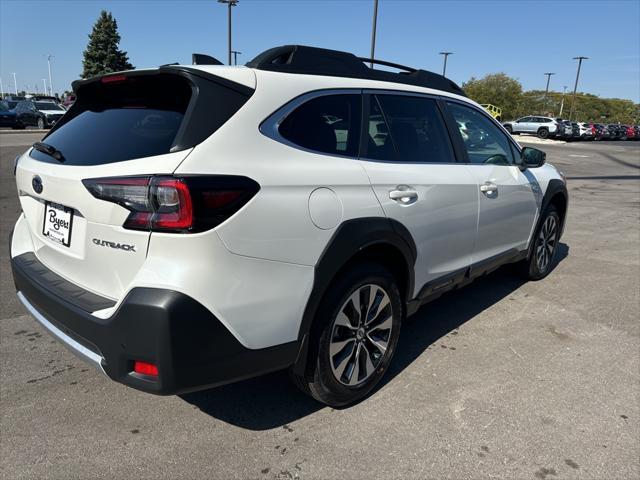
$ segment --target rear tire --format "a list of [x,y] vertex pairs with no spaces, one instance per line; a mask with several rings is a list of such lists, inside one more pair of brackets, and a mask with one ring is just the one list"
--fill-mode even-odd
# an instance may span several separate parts
[[43,119],[38,117],[37,124],[38,129],[44,129],[45,124]]
[[549,134],[549,133],[548,129],[544,128],[540,128],[537,133],[537,136],[542,139],[544,139],[548,138]]
[[508,132],[513,135],[513,129],[511,125],[505,125],[504,127],[507,131]]
[[290,372],[295,384],[318,401],[333,407],[341,407],[354,403],[369,394],[386,372],[395,352],[399,336],[403,310],[401,296],[394,277],[382,266],[374,263],[364,263],[356,265],[345,272],[329,287],[319,307],[311,329],[306,372],[301,375]]
[[540,220],[539,224],[532,239],[533,244],[531,250],[530,257],[522,261],[519,265],[522,275],[529,280],[539,280],[547,276],[552,270],[555,265],[555,260],[560,233],[561,223],[559,213],[554,205],[548,206]]

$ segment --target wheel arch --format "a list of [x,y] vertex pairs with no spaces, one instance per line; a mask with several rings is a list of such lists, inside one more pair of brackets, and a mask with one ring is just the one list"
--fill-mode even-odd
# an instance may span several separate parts
[[412,298],[414,286],[414,267],[417,254],[415,243],[409,231],[400,223],[394,220],[382,217],[371,217],[348,220],[339,226],[325,248],[315,267],[314,284],[306,305],[299,330],[298,339],[300,346],[298,355],[293,367],[295,373],[302,374],[307,365],[309,335],[316,313],[327,290],[337,277],[352,265],[365,261],[374,261],[382,264],[397,278],[403,299],[403,307]]
[[[541,204],[539,217],[534,232],[537,232],[539,226],[545,212],[549,205],[554,205],[558,211],[560,218],[560,239],[563,233],[565,224],[568,207],[568,195],[566,185],[564,182],[558,179],[552,179],[549,182]],[[530,243],[528,258],[529,258],[532,252],[533,240]]]

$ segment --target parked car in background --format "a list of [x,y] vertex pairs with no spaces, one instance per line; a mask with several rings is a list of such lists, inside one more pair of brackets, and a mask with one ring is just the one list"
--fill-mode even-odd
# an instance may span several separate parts
[[31,100],[35,102],[40,101],[49,101],[57,103],[59,102],[59,99],[53,96],[47,95],[40,95],[36,94],[29,97],[29,100]]
[[580,138],[583,139],[590,140],[594,138],[594,133],[593,124],[585,122],[578,122]]
[[0,101],[0,127],[7,127],[18,128],[18,125],[15,111],[9,107],[8,102],[4,101]]
[[594,140],[599,140],[608,139],[610,136],[607,126],[602,124],[594,124],[595,132]]
[[572,129],[571,138],[573,140],[577,140],[581,138],[580,125],[576,122],[570,122],[571,128]]
[[29,100],[23,100],[18,102],[14,109],[16,114],[18,127],[23,128],[29,126],[35,126],[39,128],[44,128],[45,122],[44,114],[37,110],[33,101]]
[[509,133],[516,134],[524,133],[536,135],[541,138],[545,138],[555,135],[557,128],[557,124],[554,118],[537,116],[527,116],[511,122],[507,122],[502,124]]
[[634,140],[640,140],[640,125],[635,125],[633,126],[634,134]]
[[609,131],[611,141],[612,140],[619,140],[622,138],[623,134],[622,129],[621,129],[619,124],[608,124],[607,127]]
[[631,140],[635,139],[636,136],[634,127],[629,125],[624,125],[623,128],[625,135],[626,139],[630,139]]
[[555,134],[555,138],[560,139],[567,140],[571,140],[573,137],[573,129],[570,122],[566,120],[560,118],[556,118],[555,121],[557,125],[557,129]]
[[482,107],[491,115],[498,121],[502,121],[502,109],[499,107],[495,106],[491,104],[481,104]]
[[36,101],[35,106],[38,111],[44,114],[45,127],[49,128],[53,126],[62,116],[67,111],[57,103],[52,101]]

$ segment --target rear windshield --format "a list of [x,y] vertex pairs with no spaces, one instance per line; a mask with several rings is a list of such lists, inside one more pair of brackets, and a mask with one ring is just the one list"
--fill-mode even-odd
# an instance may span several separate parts
[[[75,104],[63,118],[62,123],[49,134],[43,141],[59,150],[65,158],[64,165],[94,165],[112,163],[164,154],[170,151],[182,122],[191,97],[191,87],[187,79],[174,75],[159,74],[147,76],[133,76],[124,81],[107,83],[95,82],[82,86]],[[58,163],[54,158],[33,149],[30,155],[34,158],[45,162]]]

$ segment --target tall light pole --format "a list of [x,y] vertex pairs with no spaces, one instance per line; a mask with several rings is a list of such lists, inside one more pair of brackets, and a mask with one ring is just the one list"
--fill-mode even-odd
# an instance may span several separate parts
[[439,52],[439,54],[444,56],[443,72],[442,75],[445,76],[446,76],[447,59],[449,55],[453,54],[453,52]]
[[0,79],[0,100],[4,99],[4,89],[1,77]]
[[578,60],[578,66],[576,78],[573,93],[572,103],[569,118],[570,121],[572,119],[575,107],[575,105],[576,93],[578,84],[582,61],[588,59],[588,57],[584,56],[573,57],[574,60]]
[[42,80],[43,82],[44,88],[44,92],[46,95],[47,91],[47,87],[46,78],[43,78]]
[[234,50],[232,50],[231,53],[233,54],[234,58],[234,65],[237,65],[237,56],[241,54],[242,54],[242,52]]
[[375,50],[376,32],[377,22],[378,4],[378,0],[374,0],[374,6],[372,22],[372,30],[371,43],[370,60],[371,58],[370,68],[375,68],[373,63]]
[[550,77],[556,73],[550,72],[544,73],[544,75],[548,77],[547,78],[545,93],[543,100],[543,112],[541,113],[545,114],[547,101],[548,91],[549,89]]
[[560,110],[558,116],[559,117],[561,118],[562,117],[562,113],[563,111],[565,94],[568,87],[569,86],[563,86],[563,92],[561,102]]
[[49,92],[50,96],[53,96],[52,89],[52,84],[51,65],[51,58],[55,57],[49,53],[47,56],[48,69],[49,79]]
[[12,72],[11,74],[13,75],[14,83],[15,94],[17,97],[18,93],[16,77],[16,72]]
[[232,8],[238,4],[239,0],[218,0],[218,3],[227,4],[228,8],[228,65],[232,65],[231,61],[232,53]]

